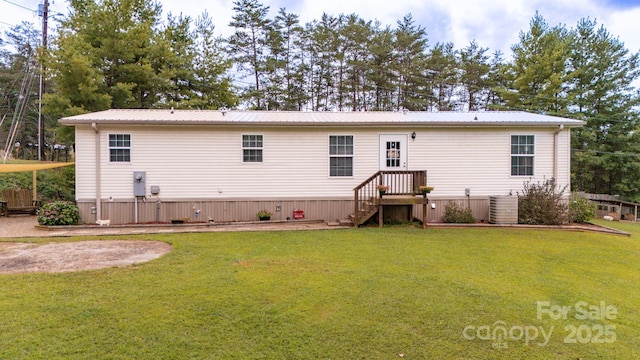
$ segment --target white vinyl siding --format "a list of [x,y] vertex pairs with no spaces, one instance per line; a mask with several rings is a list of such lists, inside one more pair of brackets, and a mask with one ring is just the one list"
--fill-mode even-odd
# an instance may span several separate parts
[[76,170],[75,174],[76,186],[76,200],[95,199],[95,193],[96,189],[95,185],[96,163],[96,135],[93,129],[88,126],[76,127],[75,134],[75,166]]
[[[259,166],[246,166],[240,147],[241,134],[256,134],[248,128],[185,125],[163,126],[101,125],[100,130],[102,199],[133,199],[132,175],[134,171],[145,171],[147,175],[147,194],[151,185],[160,186],[160,200],[183,199],[203,200],[220,199],[230,200],[291,199],[353,199],[353,189],[379,170],[379,136],[389,132],[388,128],[359,128],[348,130],[353,139],[353,176],[329,176],[330,160],[328,145],[330,136],[345,133],[341,127],[260,127],[260,133],[266,141],[263,145],[263,163]],[[531,179],[537,182],[553,176],[554,128],[420,128],[393,128],[393,133],[417,134],[416,139],[408,142],[408,170],[428,170],[428,184],[435,187],[432,198],[464,196],[465,188],[471,188],[471,196],[504,195],[521,191],[524,178],[510,176],[510,141],[512,133],[534,135],[536,144],[535,174]],[[76,195],[79,200],[95,197],[95,155],[96,133],[87,125],[76,130]],[[109,163],[108,134],[126,133],[131,135],[131,163]],[[569,166],[570,132],[566,129],[558,134],[559,147],[558,184],[563,187],[569,183]]]
[[[449,129],[444,128],[417,131],[416,141],[409,141],[408,158],[409,170],[427,170],[427,183],[435,188],[429,198],[454,197],[465,197],[465,188],[471,188],[471,196],[514,195],[523,190],[523,180],[540,181],[553,177],[553,159],[554,139],[553,128],[528,128],[520,133],[535,135],[536,147],[535,172],[534,176],[525,178],[510,175],[510,138],[515,129],[501,128],[469,129]],[[559,135],[558,185],[563,186],[569,184],[569,130],[564,130]]]
[[353,135],[331,135],[329,138],[329,175],[332,177],[349,176],[353,176],[353,156],[354,152]]

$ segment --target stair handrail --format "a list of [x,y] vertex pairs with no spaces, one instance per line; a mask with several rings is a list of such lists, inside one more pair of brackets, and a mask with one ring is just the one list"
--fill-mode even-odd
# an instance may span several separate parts
[[[427,170],[413,170],[409,171],[403,170],[392,171],[380,170],[375,173],[354,188],[354,226],[358,227],[359,221],[360,209],[367,199],[366,198],[367,194],[370,200],[376,198],[379,202],[380,194],[379,196],[378,186],[383,184],[386,175],[397,175],[404,176],[413,175],[411,188],[404,182],[404,178],[400,181],[396,181],[389,185],[388,193],[394,195],[415,195],[420,194],[419,187],[427,184]],[[398,184],[403,184],[402,189],[400,189]]]

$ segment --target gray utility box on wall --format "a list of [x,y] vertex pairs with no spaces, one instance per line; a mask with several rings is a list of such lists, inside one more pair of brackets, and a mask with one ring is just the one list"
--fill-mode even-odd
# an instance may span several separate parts
[[490,196],[490,203],[489,222],[495,224],[518,224],[518,196]]
[[138,197],[142,197],[146,196],[146,172],[145,172],[138,171],[133,173],[133,184],[134,196]]

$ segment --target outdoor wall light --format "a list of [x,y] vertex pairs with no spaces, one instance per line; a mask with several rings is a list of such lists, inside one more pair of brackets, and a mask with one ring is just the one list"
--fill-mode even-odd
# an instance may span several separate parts
[[416,132],[414,130],[411,135],[412,140],[415,140],[417,136]]

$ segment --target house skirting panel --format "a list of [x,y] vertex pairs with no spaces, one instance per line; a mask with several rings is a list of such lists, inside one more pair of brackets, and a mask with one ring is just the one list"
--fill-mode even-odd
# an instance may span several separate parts
[[[271,220],[280,220],[293,219],[293,210],[303,210],[306,219],[334,220],[347,217],[353,207],[353,200],[226,200],[183,200],[159,201],[147,199],[144,203],[141,199],[137,203],[137,223],[169,222],[173,219],[185,219],[189,222],[207,222],[211,220],[222,222],[237,221],[253,221],[258,220],[256,213],[262,210],[266,210],[272,213]],[[132,198],[125,200],[104,200],[101,204],[102,220],[109,219],[111,224],[130,224],[136,222],[136,204]],[[95,201],[77,201],[83,223],[95,223],[96,217]]]
[[[429,203],[427,206],[427,222],[440,222],[444,214],[445,206],[451,201],[455,203],[462,208],[471,208],[474,218],[478,221],[488,222],[489,218],[489,197],[477,197],[436,198],[429,199]],[[413,216],[417,219],[422,219],[423,207],[422,205],[417,205],[413,207]]]
[[[293,219],[293,210],[303,210],[306,219],[331,221],[348,218],[354,210],[354,204],[352,199],[268,200],[185,200],[158,201],[154,199],[140,200],[136,204],[133,199],[119,200],[112,200],[104,199],[101,204],[102,220],[109,219],[111,224],[131,224],[136,222],[136,217],[138,223],[166,223],[174,219],[185,219],[189,222],[207,222],[211,220],[221,222],[244,221],[254,221],[258,220],[256,213],[261,210],[266,210],[272,213],[271,220],[280,220]],[[440,222],[444,212],[444,207],[450,201],[454,201],[462,207],[471,207],[474,217],[479,221],[488,221],[489,213],[489,197],[463,198],[430,199],[430,203],[427,207],[427,222]],[[77,204],[79,208],[82,222],[88,224],[96,222],[96,205],[94,201],[86,200],[78,200]],[[412,210],[414,218],[422,219],[423,205],[415,205]]]

